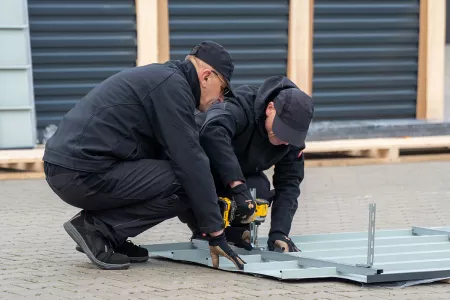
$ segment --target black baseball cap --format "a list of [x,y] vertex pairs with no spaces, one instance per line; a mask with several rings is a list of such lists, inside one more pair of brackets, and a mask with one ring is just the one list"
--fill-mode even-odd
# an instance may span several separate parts
[[275,99],[274,103],[276,114],[272,127],[272,130],[276,137],[283,141],[298,147],[303,148],[305,147],[305,142],[309,127],[313,117],[314,109],[312,98],[298,88],[289,88],[281,91]]
[[227,50],[221,45],[215,42],[207,40],[202,42],[194,47],[190,52],[189,55],[192,55],[200,59],[211,66],[224,77],[229,91],[225,96],[234,96],[234,94],[230,83],[234,68],[233,60]]

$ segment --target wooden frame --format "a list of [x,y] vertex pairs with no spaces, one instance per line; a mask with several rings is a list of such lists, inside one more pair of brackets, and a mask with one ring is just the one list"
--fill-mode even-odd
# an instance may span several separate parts
[[420,23],[419,44],[418,75],[417,106],[416,111],[417,119],[422,119],[438,121],[443,121],[444,117],[444,97],[445,63],[445,43],[446,21],[446,0],[420,0]]
[[168,0],[135,0],[136,8],[137,30],[137,58],[136,65],[139,66],[157,62],[164,62],[168,60],[170,56],[169,41],[169,28],[168,5]]
[[287,76],[301,89],[310,96],[312,95],[313,69],[313,33],[314,11],[314,0],[290,0],[289,7],[289,19],[288,42],[288,57]]

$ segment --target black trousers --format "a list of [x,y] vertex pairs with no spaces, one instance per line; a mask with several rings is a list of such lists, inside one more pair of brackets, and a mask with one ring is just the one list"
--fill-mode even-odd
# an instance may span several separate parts
[[117,163],[111,170],[101,173],[92,173],[75,171],[47,163],[44,166],[47,182],[54,192],[64,201],[73,206],[84,210],[95,219],[95,224],[100,224],[97,229],[110,240],[113,246],[117,246],[124,242],[128,237],[134,237],[152,227],[166,220],[177,216],[189,207],[187,199],[171,168],[169,161],[148,159],[144,160]]
[[[261,173],[251,175],[246,177],[246,184],[249,189],[256,188],[256,197],[267,200],[270,202],[272,202],[274,192],[270,188],[270,182],[267,177],[263,172],[259,172]],[[188,225],[192,232],[197,232],[197,224],[194,213],[191,209],[188,209],[183,211],[178,217],[181,222]],[[217,177],[214,177],[216,189],[217,193],[219,197],[232,197]]]

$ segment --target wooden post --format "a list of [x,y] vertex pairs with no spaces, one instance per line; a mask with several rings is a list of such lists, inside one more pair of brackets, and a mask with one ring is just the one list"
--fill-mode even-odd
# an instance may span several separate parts
[[290,0],[289,5],[288,55],[287,77],[291,80],[301,89],[307,94],[312,95],[313,67],[313,32],[314,10],[314,0]]
[[169,26],[168,0],[158,0],[158,62],[165,62],[170,59]]
[[422,119],[440,121],[444,120],[444,98],[445,54],[446,0],[420,0],[420,20],[418,74],[417,106],[416,111],[417,119]]
[[137,30],[137,58],[136,65],[140,66],[156,62],[166,62],[169,58],[169,40],[168,5],[168,0],[135,0],[136,8]]

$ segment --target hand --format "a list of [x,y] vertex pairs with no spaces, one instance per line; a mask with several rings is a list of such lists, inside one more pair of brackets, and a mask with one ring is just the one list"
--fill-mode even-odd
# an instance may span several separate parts
[[243,248],[249,251],[253,249],[253,248],[250,242],[250,232],[247,228],[243,227],[234,227],[228,226],[225,230],[225,235],[228,242],[233,243],[236,247]]
[[270,251],[293,252],[302,252],[296,246],[294,242],[288,237],[281,233],[277,232],[275,233],[271,233],[269,236],[268,243],[268,247]]
[[252,221],[256,208],[256,204],[247,188],[246,184],[243,183],[231,188],[231,191],[233,199],[236,204],[236,208],[235,219],[238,222],[232,222],[239,224],[246,224]]
[[243,270],[245,262],[234,252],[228,244],[224,233],[214,237],[210,237],[209,242],[210,253],[214,269],[219,267],[219,255],[221,255],[232,261],[239,270]]

